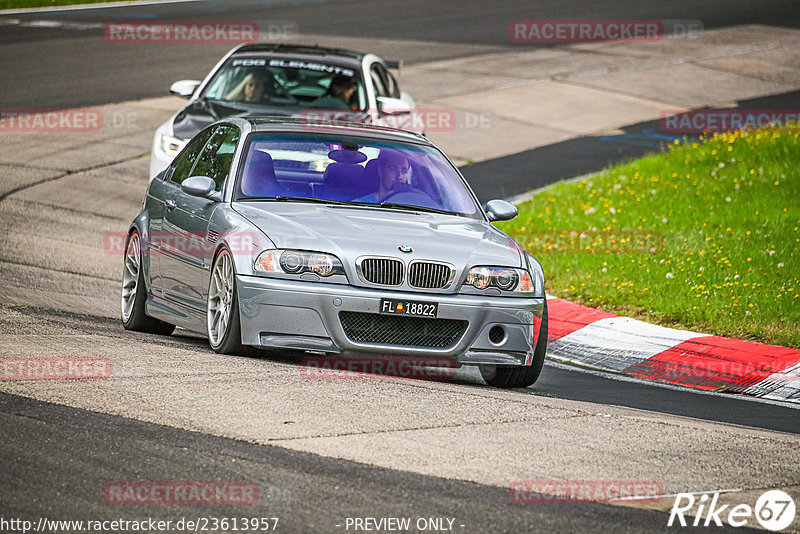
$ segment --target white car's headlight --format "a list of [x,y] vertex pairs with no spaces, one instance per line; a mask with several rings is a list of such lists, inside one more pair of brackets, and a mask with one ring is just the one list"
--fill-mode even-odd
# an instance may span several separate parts
[[287,274],[294,274],[313,273],[323,277],[345,274],[342,263],[336,256],[324,253],[277,249],[262,252],[255,261],[254,269],[261,272]]
[[492,287],[497,288],[506,293],[527,294],[534,294],[534,284],[528,271],[523,269],[515,268],[484,266],[472,267],[468,273],[464,284],[482,290]]
[[186,144],[188,141],[165,134],[161,136],[161,147],[164,153],[173,158],[178,155],[178,154]]

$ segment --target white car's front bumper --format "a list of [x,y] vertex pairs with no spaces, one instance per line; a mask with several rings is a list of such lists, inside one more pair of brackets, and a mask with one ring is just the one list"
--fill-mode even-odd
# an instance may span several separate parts
[[[151,180],[162,171],[167,168],[174,158],[177,153],[169,154],[165,152],[163,140],[165,136],[172,137],[171,125],[172,119],[159,126],[154,135],[151,149],[150,166],[150,170],[149,175]],[[180,149],[187,141],[185,140],[175,140],[179,142]]]

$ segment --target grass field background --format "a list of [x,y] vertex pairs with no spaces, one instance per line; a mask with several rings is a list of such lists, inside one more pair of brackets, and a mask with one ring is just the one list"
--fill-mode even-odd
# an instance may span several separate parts
[[797,129],[772,129],[759,131],[724,133],[695,143],[675,144],[664,152],[611,168],[590,178],[555,184],[535,193],[533,199],[520,205],[520,214],[515,220],[497,224],[535,255],[545,270],[548,292],[576,302],[660,324],[712,334],[724,335],[800,348],[800,134]]

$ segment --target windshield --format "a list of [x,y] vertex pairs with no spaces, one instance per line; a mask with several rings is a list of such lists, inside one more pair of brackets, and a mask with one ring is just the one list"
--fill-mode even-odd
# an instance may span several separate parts
[[359,70],[328,63],[274,58],[236,57],[227,60],[203,91],[203,97],[220,101],[269,106],[293,106],[307,108],[338,109],[359,111],[366,109],[366,96]]
[[237,199],[256,198],[281,201],[334,202],[362,205],[381,205],[385,207],[423,211],[443,212],[482,219],[481,212],[458,172],[436,148],[417,145],[377,141],[373,139],[320,135],[254,134],[251,138],[243,164],[243,169],[237,188]]

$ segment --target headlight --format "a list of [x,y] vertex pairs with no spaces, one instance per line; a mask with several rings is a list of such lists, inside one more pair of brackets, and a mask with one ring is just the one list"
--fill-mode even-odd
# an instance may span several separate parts
[[254,269],[257,271],[286,274],[293,274],[314,273],[322,277],[328,277],[337,274],[341,275],[345,274],[342,264],[336,256],[324,253],[276,249],[262,252],[255,261]]
[[495,287],[504,292],[521,293],[525,294],[534,292],[534,286],[530,275],[528,271],[523,269],[513,268],[480,266],[474,267],[468,272],[464,285],[469,285],[481,290],[491,287]]
[[184,140],[171,136],[165,134],[161,136],[161,145],[162,151],[170,157],[173,158],[178,155],[178,154],[186,144],[189,141]]

